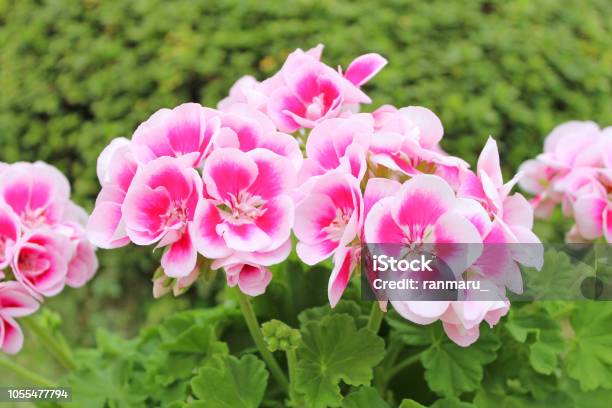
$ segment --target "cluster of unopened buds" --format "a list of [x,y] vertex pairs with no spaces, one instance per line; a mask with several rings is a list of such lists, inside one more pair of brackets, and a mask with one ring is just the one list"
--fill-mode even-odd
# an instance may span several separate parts
[[[440,119],[427,108],[412,106],[398,109],[387,104],[371,113],[358,113],[360,105],[372,102],[361,87],[382,69],[387,61],[376,53],[357,57],[345,71],[335,70],[321,62],[322,45],[307,51],[297,50],[290,55],[278,73],[260,83],[252,77],[241,78],[215,110],[191,102],[172,109],[161,109],[138,127],[131,138],[115,138],[99,157],[97,171],[102,188],[87,227],[90,240],[99,247],[114,248],[132,243],[163,248],[161,260],[162,273],[155,277],[158,296],[172,288],[179,293],[196,279],[203,261],[214,270],[223,268],[229,285],[253,296],[262,294],[273,277],[269,267],[285,260],[292,250],[292,232],[297,241],[296,253],[309,266],[331,258],[334,265],[327,288],[330,305],[336,306],[359,264],[362,243],[439,244],[469,243],[480,249],[470,253],[469,273],[491,280],[501,288],[520,289],[519,263],[537,267],[540,262],[510,249],[487,256],[485,243],[540,243],[532,231],[533,209],[521,194],[510,192],[518,178],[503,182],[496,142],[490,138],[481,153],[475,173],[464,160],[447,154],[438,146],[444,134]],[[422,325],[441,320],[448,335],[460,345],[469,345],[478,338],[481,321],[494,325],[507,311],[510,303],[502,301],[428,302],[392,301],[393,307],[405,318]],[[452,252],[444,260],[452,264]]]
[[522,164],[520,170],[525,174],[519,183],[524,190],[534,195],[532,202],[537,217],[548,218],[557,204],[561,204],[563,214],[574,219],[575,224],[566,235],[567,242],[589,242],[604,238],[607,243],[612,243],[612,200],[610,199],[612,191],[612,126],[602,129],[594,122],[571,121],[557,126],[546,138],[544,144],[544,152]]
[[92,278],[98,266],[94,248],[86,238],[85,226],[88,218],[86,212],[70,200],[70,186],[67,180],[56,168],[41,162],[31,163],[20,162],[9,165],[0,162],[0,351],[13,354],[21,349],[23,342],[23,333],[16,319],[34,313],[45,298],[59,294],[67,286],[80,287]]

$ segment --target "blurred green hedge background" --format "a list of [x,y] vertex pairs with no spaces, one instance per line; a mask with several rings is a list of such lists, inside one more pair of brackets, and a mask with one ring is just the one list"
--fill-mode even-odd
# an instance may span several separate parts
[[[385,103],[428,106],[442,118],[446,134],[443,144],[447,150],[473,163],[489,134],[499,139],[506,173],[514,172],[522,161],[540,152],[544,136],[558,123],[571,119],[592,119],[603,125],[612,125],[611,81],[612,69],[612,3],[608,0],[423,1],[419,0],[355,1],[322,1],[302,0],[274,1],[114,0],[0,0],[0,161],[43,160],[59,167],[72,181],[75,200],[90,210],[99,188],[95,175],[95,161],[101,149],[115,136],[130,136],[137,125],[158,109],[193,100],[214,107],[237,78],[248,73],[262,79],[276,72],[290,51],[325,43],[324,59],[330,66],[347,65],[354,57],[367,52],[379,52],[391,62],[366,88],[375,103],[366,111]],[[142,324],[155,323],[166,311],[184,308],[197,300],[197,290],[180,299],[152,300],[150,279],[155,265],[149,249],[130,249],[99,253],[102,267],[92,284],[80,290],[68,290],[48,303],[61,314],[70,340],[90,345],[94,327],[109,327],[132,335]]]

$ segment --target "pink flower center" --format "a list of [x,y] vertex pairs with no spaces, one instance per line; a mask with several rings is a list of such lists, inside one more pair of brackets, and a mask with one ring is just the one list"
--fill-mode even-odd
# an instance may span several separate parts
[[166,226],[172,229],[179,229],[187,223],[188,219],[188,213],[187,206],[185,202],[176,202],[168,211],[163,217],[164,222]]
[[329,240],[334,241],[340,241],[340,240],[349,221],[352,214],[351,213],[337,207],[335,216],[330,224],[322,229],[326,234]]
[[433,226],[427,225],[414,224],[414,225],[407,226],[402,228],[404,235],[404,243],[414,250],[425,242],[433,232]]
[[39,208],[33,211],[27,207],[22,215],[22,220],[23,226],[29,229],[35,229],[46,224],[47,223],[47,219],[44,213],[44,208]]
[[47,259],[40,257],[37,251],[31,250],[24,250],[21,254],[18,261],[19,270],[23,273],[29,276],[34,277],[43,273],[50,268],[50,263]]
[[253,195],[246,191],[241,191],[237,197],[232,194],[230,200],[220,204],[218,207],[221,211],[222,217],[227,221],[233,224],[239,225],[252,222],[264,214],[267,210],[264,206],[266,202],[264,199],[259,196]]
[[306,112],[306,118],[310,120],[314,120],[318,119],[322,116],[326,109],[325,102],[325,95],[322,93],[317,96],[315,96],[307,107]]

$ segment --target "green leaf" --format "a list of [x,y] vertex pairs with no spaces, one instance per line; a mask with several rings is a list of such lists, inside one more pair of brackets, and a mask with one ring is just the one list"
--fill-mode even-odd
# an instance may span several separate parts
[[358,390],[351,393],[342,401],[342,408],[389,408],[389,405],[385,402],[374,388],[366,386],[362,386]]
[[227,347],[224,343],[216,340],[215,332],[213,327],[209,325],[194,325],[177,335],[175,338],[168,339],[160,346],[165,350],[172,352],[189,353],[203,353],[212,354],[216,353],[225,354],[228,352]]
[[398,408],[426,408],[425,406],[411,399],[403,399],[401,403]]
[[198,375],[191,380],[193,393],[200,401],[189,404],[190,407],[225,408],[255,408],[260,405],[266,388],[269,375],[263,362],[253,355],[247,355],[239,359],[232,356],[216,357],[216,365],[206,366],[200,369]]
[[[582,259],[574,258],[562,250],[550,248],[544,253],[544,261],[542,269],[538,271],[534,268],[523,268],[522,271],[525,291],[516,298],[533,299],[548,299],[552,296],[560,300],[582,299],[581,284],[585,277],[594,275],[595,271],[588,263],[584,263]],[[510,296],[511,301],[514,295]]]
[[[302,325],[309,321],[317,321],[326,316],[343,313],[351,316],[359,323],[367,323],[367,314],[364,314],[362,309],[357,302],[348,300],[341,300],[333,309],[327,304],[320,306],[307,309],[302,312],[298,315],[298,320]],[[362,327],[362,324],[358,324],[358,327]]]
[[609,408],[612,397],[612,390],[607,390],[602,388],[592,391],[585,392],[581,390],[578,382],[566,377],[561,383],[560,387],[566,394],[570,396],[573,401],[573,406],[577,407],[600,408]]
[[147,396],[138,385],[137,376],[131,375],[132,362],[115,359],[104,360],[99,352],[94,351],[78,352],[77,357],[80,361],[80,368],[69,375],[66,380],[72,388],[73,394],[73,402],[78,406],[83,406],[95,408],[103,408],[109,405],[119,407],[128,407],[141,406]]
[[422,363],[425,368],[425,377],[429,386],[434,392],[446,396],[457,396],[465,392],[474,390],[478,388],[483,378],[483,365],[491,362],[497,358],[496,350],[500,347],[500,342],[487,326],[482,326],[479,340],[470,346],[463,348],[450,341],[438,325],[431,325],[429,330],[434,330],[435,341],[428,349],[423,352],[421,359]]
[[[530,306],[512,310],[509,314],[505,327],[516,340],[520,342],[529,344],[529,361],[534,370],[543,374],[551,374],[557,366],[557,357],[563,351],[564,345],[559,324],[549,316],[545,310],[528,305]],[[529,335],[533,338],[528,339]]]
[[547,374],[551,374],[557,366],[557,357],[558,351],[556,351],[548,345],[541,342],[536,342],[530,348],[530,352],[529,361],[534,370],[540,373]]
[[320,321],[310,321],[304,324],[302,331],[302,344],[298,351],[299,360],[297,365],[296,386],[297,390],[305,395],[306,406],[314,408],[340,405],[342,398],[339,386],[340,381],[356,386],[369,384],[372,378],[372,368],[381,361],[384,355],[384,340],[365,328],[357,330],[354,320],[350,316],[342,314],[323,317]]
[[580,382],[581,390],[590,391],[601,387],[612,390],[612,333],[610,326],[612,319],[612,302],[582,302],[571,317],[571,324],[576,336],[572,339],[566,361],[569,375]]
[[473,404],[468,402],[462,401],[456,398],[444,398],[435,401],[431,406],[431,408],[474,408],[477,407]]

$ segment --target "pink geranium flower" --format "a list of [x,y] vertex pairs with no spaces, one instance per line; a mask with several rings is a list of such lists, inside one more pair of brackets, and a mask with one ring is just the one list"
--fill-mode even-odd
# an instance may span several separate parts
[[0,282],[0,351],[10,354],[15,354],[22,348],[23,342],[23,333],[16,321],[15,318],[27,316],[32,314],[38,310],[39,304],[35,299],[30,296],[26,290],[18,282],[12,281],[7,282]]
[[213,151],[206,161],[203,172],[206,199],[200,200],[197,208],[193,225],[191,230],[198,250],[202,255],[211,258],[225,258],[240,252],[258,252],[263,253],[273,251],[284,245],[289,238],[290,230],[294,220],[294,203],[288,193],[295,186],[296,178],[295,169],[290,160],[271,151],[259,148],[246,152],[231,148],[224,148]]
[[510,242],[525,243],[540,243],[539,239],[531,232],[533,225],[533,211],[531,207],[522,195],[518,193],[511,195],[509,194],[514,185],[520,180],[522,173],[517,174],[509,181],[504,184],[501,170],[497,145],[494,139],[489,138],[478,159],[477,174],[467,171],[458,192],[459,196],[470,198],[479,202],[491,217],[496,219],[502,223],[502,227],[510,233]]
[[602,186],[600,191],[595,191],[588,194],[581,195],[575,202],[573,207],[576,224],[577,233],[586,240],[594,240],[602,236],[605,238],[607,242],[612,242],[612,206]]
[[231,108],[235,104],[246,104],[258,110],[265,110],[265,108],[267,97],[261,89],[261,83],[257,81],[254,77],[247,75],[240,78],[230,89],[229,96],[220,101],[218,105],[219,109],[224,110]]
[[127,245],[130,241],[125,228],[122,210],[122,206],[127,192],[138,169],[138,165],[133,156],[130,140],[123,138],[116,138],[103,150],[98,159],[97,172],[102,189],[98,195],[95,206],[87,225],[87,235],[89,240],[98,247],[109,249]]
[[237,285],[242,292],[251,296],[257,296],[263,294],[265,291],[272,278],[272,274],[268,268],[266,267],[254,264],[232,264],[225,266],[226,275],[228,286],[233,287]]
[[399,109],[389,105],[384,105],[372,114],[375,120],[375,132],[370,147],[370,159],[372,163],[411,176],[422,174],[436,174],[448,181],[454,188],[457,184],[461,174],[468,166],[466,162],[443,152],[439,146],[439,142],[443,135],[442,123],[436,115],[427,108],[412,106]]
[[503,215],[503,204],[513,187],[521,177],[521,173],[517,174],[514,178],[504,184],[500,165],[498,149],[495,140],[489,137],[478,159],[476,174],[468,171],[464,173],[464,178],[459,189],[459,195],[465,197],[471,198],[479,201],[488,212],[492,215]]
[[418,244],[434,244],[443,244],[445,249],[439,255],[458,276],[479,256],[478,245],[472,245],[472,250],[468,253],[458,248],[457,252],[452,251],[452,244],[481,244],[482,240],[476,227],[463,215],[459,212],[461,202],[446,181],[437,176],[429,175],[419,175],[404,183],[396,194],[381,199],[372,206],[366,218],[364,227],[365,239],[367,243],[387,243],[413,245]]
[[306,197],[297,205],[294,232],[299,241],[296,248],[299,257],[308,264],[313,265],[331,256],[338,248],[349,245],[354,239],[359,237],[362,222],[363,202],[358,182],[352,175],[337,171],[333,171],[313,180],[307,188]]
[[476,262],[473,268],[483,276],[499,285],[505,286],[518,293],[522,292],[522,278],[517,262],[527,266],[541,268],[543,261],[543,248],[539,240],[532,231],[533,225],[533,209],[520,193],[508,194],[521,176],[520,172],[507,183],[503,182],[497,145],[494,139],[489,138],[479,157],[476,174],[466,170],[457,195],[475,200],[479,205],[464,205],[462,211],[478,229],[483,239],[484,245],[483,252]]
[[296,207],[296,218],[294,226],[294,232],[299,241],[296,248],[298,255],[305,263],[313,265],[339,252],[338,256],[334,258],[335,267],[330,278],[328,293],[330,303],[334,308],[347,285],[358,258],[358,253],[351,247],[359,247],[353,241],[359,238],[363,220],[363,201],[357,179],[351,175],[338,170],[334,170],[312,180],[303,188],[307,189],[306,196]]
[[172,157],[183,158],[187,164],[195,167],[199,165],[208,152],[219,129],[219,119],[215,117],[206,118],[205,108],[196,103],[185,103],[173,109],[160,109],[146,121],[139,125],[132,138],[134,156],[139,163],[145,164],[159,157]]
[[8,266],[12,259],[15,247],[19,240],[21,235],[21,229],[20,222],[18,217],[9,206],[0,202],[0,280],[2,276],[1,270]]
[[245,104],[234,104],[218,114],[221,121],[221,127],[214,146],[221,148],[227,147],[234,148],[247,152],[257,148],[265,148],[291,160],[296,170],[300,170],[303,160],[303,156],[297,141],[293,136],[277,131],[272,121],[264,114]]
[[73,250],[67,237],[49,230],[37,230],[26,235],[18,246],[11,266],[16,280],[22,284],[32,295],[39,299],[43,296],[49,297],[57,295],[65,287],[69,262],[73,255]]
[[370,102],[370,98],[361,91],[359,87],[376,74],[388,62],[377,54],[369,54],[361,56],[351,63],[345,75],[335,71],[320,61],[322,46],[309,52],[305,52],[299,49],[289,55],[284,65],[276,75],[262,83],[261,88],[263,92],[269,95],[266,110],[279,129],[286,132],[293,132],[302,127],[311,128],[321,121],[338,116],[344,105],[351,105]]
[[65,176],[54,167],[42,162],[30,163],[20,162],[11,165],[3,171],[0,181],[0,201],[4,201],[19,217],[22,227],[29,230],[41,227],[51,226],[61,221],[66,207],[69,202],[70,186]]
[[524,162],[519,168],[519,172],[524,174],[519,183],[522,189],[535,196],[532,201],[537,217],[546,218],[550,215],[555,205],[563,200],[565,191],[570,191],[559,186],[559,182],[575,169],[582,167],[601,167],[605,159],[602,154],[606,147],[599,145],[603,138],[598,126],[593,122],[570,121],[555,127],[546,138],[544,144],[544,152],[535,159]]
[[98,268],[98,261],[95,252],[95,247],[87,240],[86,233],[84,226],[77,222],[73,221],[67,221],[58,226],[53,229],[68,238],[73,252],[73,256],[69,261],[66,282],[68,286],[76,288],[81,287],[93,278]]
[[366,157],[373,133],[373,124],[371,116],[367,114],[359,114],[346,118],[337,118],[327,120],[316,126],[311,132],[306,143],[306,158],[300,172],[300,181],[304,181],[314,176],[323,174],[331,170],[340,169],[351,174],[360,181],[363,177],[367,168]]
[[139,245],[158,243],[158,247],[169,246],[162,257],[161,263],[167,275],[173,277],[187,276],[195,268],[197,255],[189,231],[189,226],[193,220],[196,207],[202,196],[202,181],[197,171],[185,164],[182,160],[170,157],[161,157],[150,162],[137,173],[126,194],[122,209],[127,234],[131,241]]
[[497,324],[502,317],[507,314],[510,306],[508,301],[473,301],[451,302],[441,317],[444,330],[451,340],[460,346],[467,347],[472,344],[478,339],[480,325],[483,320],[487,322],[491,328]]
[[256,251],[252,252],[242,251],[235,251],[229,256],[222,258],[215,259],[211,265],[211,269],[215,270],[220,268],[224,268],[228,284],[231,287],[238,286],[242,292],[252,296],[256,296],[264,293],[273,276],[267,267],[282,262],[289,256],[292,247],[290,237],[281,246],[270,251]]

